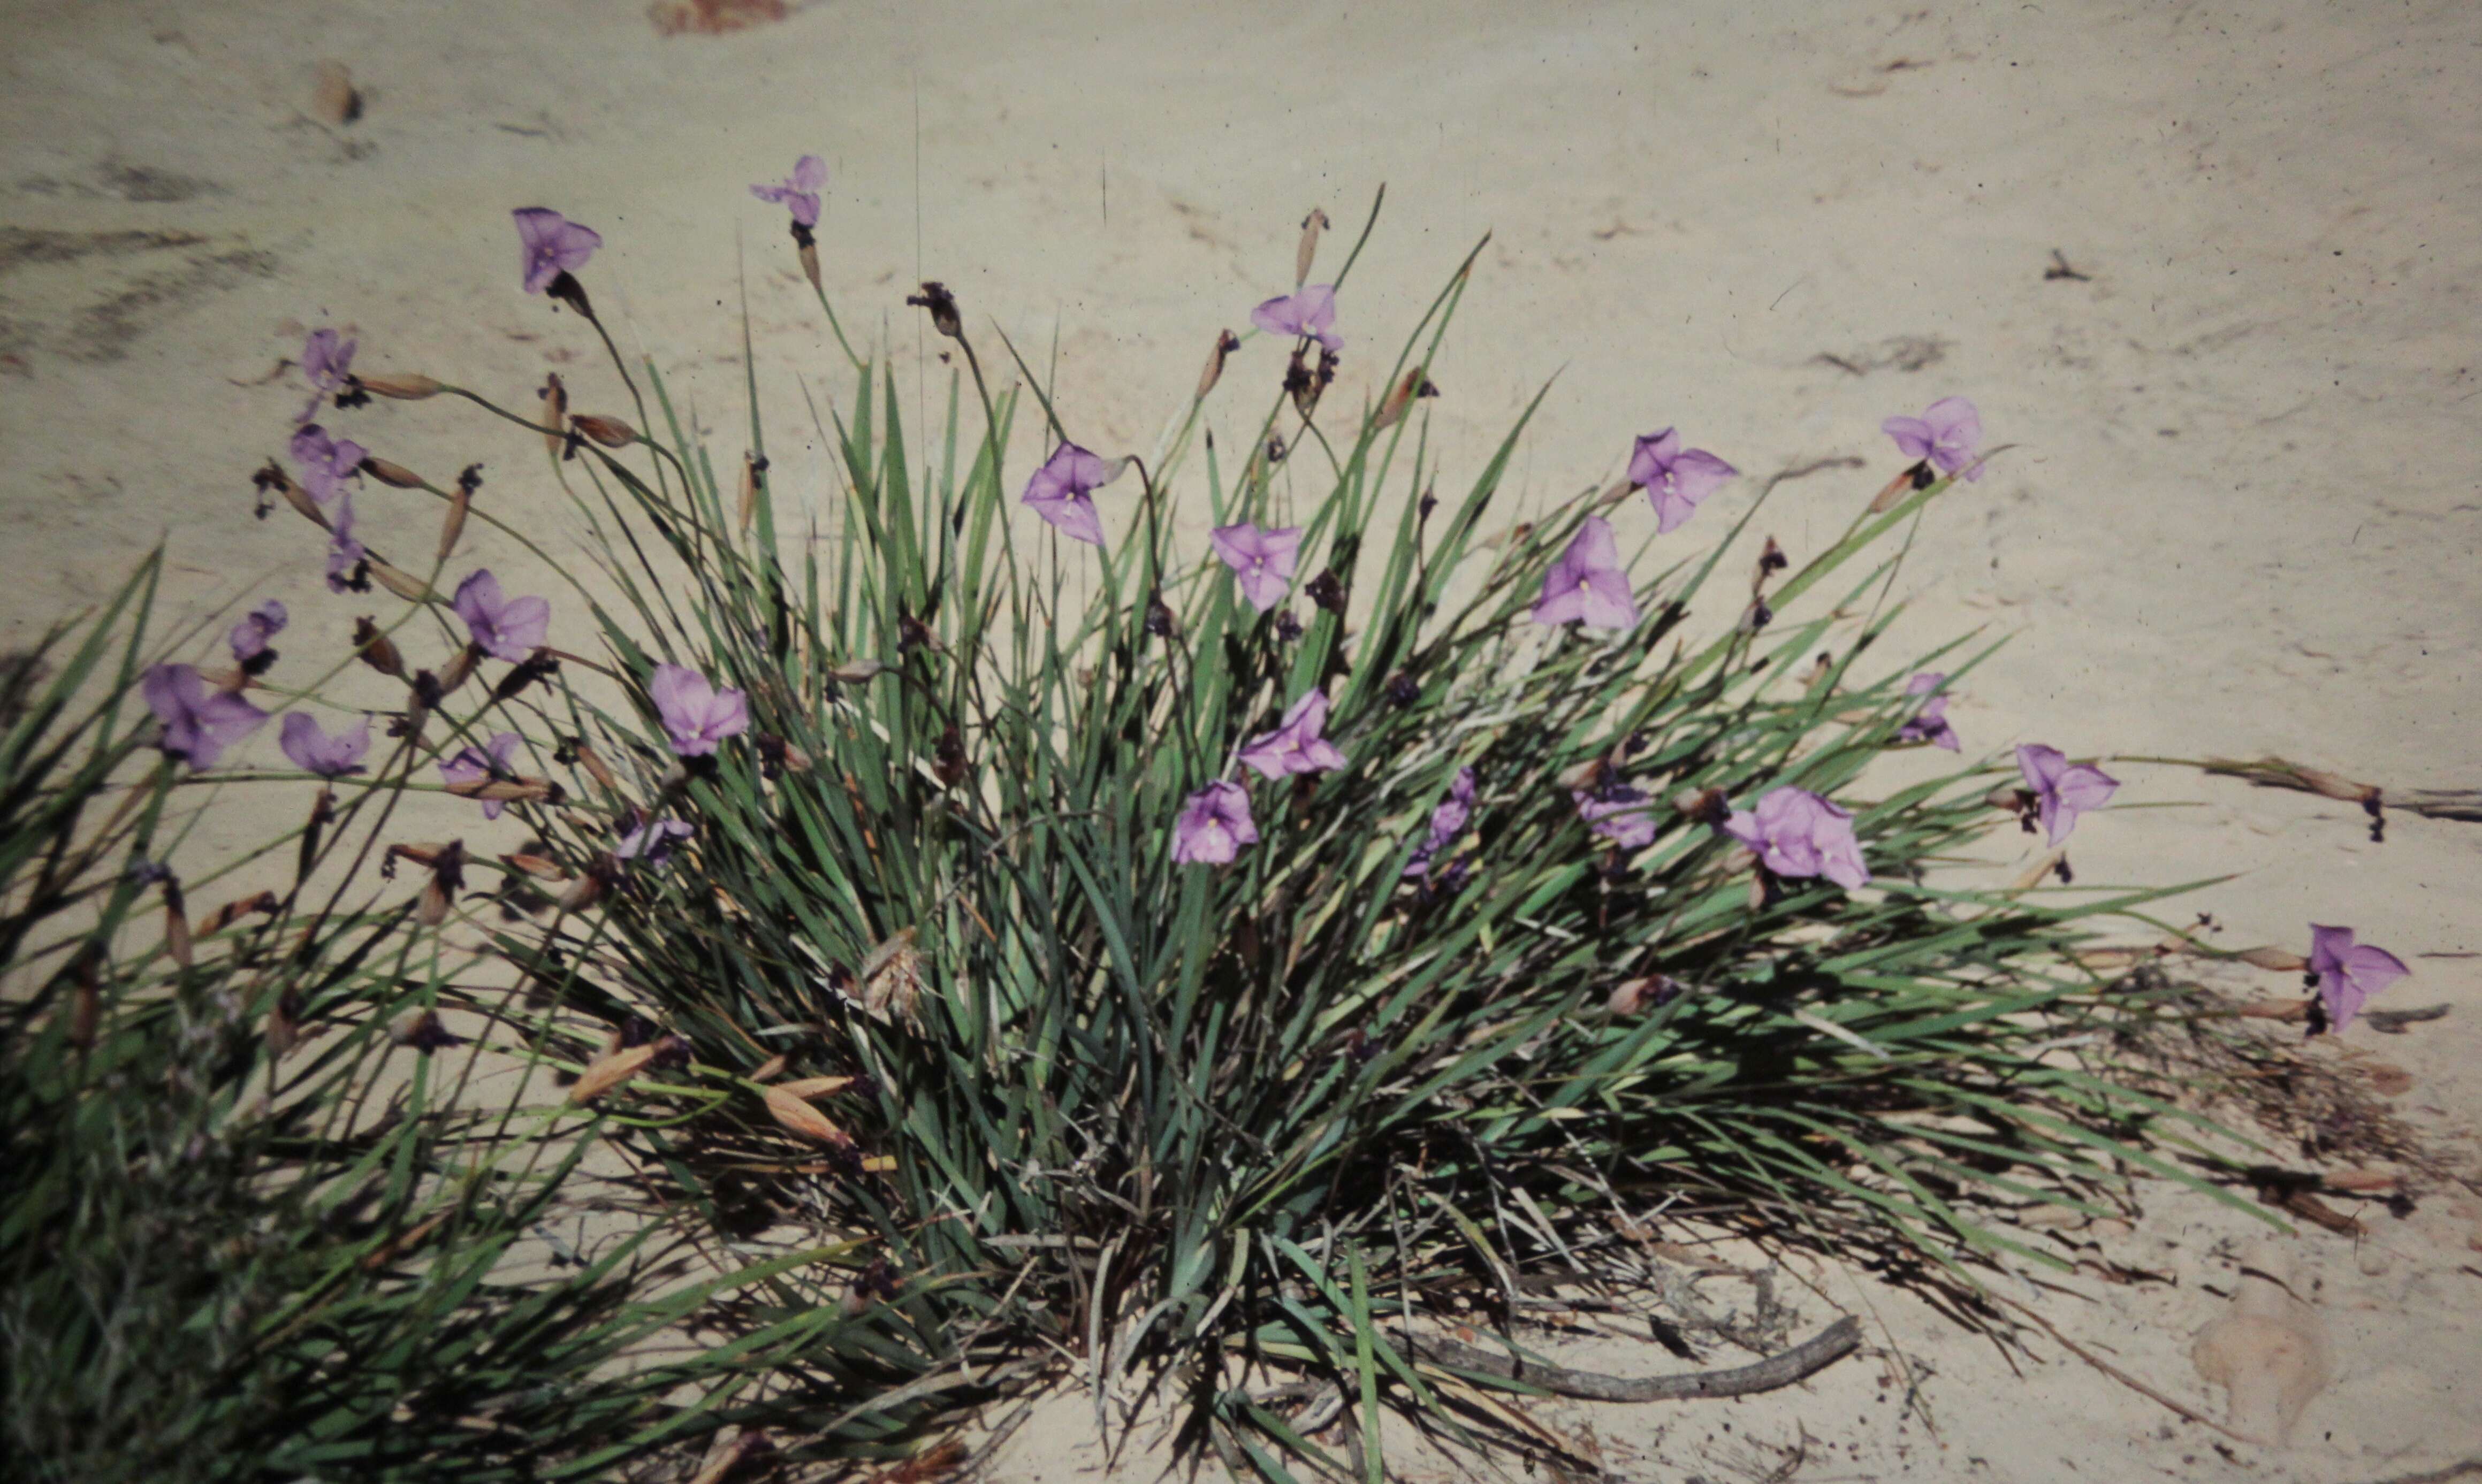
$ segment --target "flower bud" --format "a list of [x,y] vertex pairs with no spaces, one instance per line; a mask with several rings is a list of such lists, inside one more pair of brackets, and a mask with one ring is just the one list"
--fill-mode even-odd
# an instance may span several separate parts
[[1199,381],[1196,399],[1201,401],[1212,391],[1223,374],[1227,357],[1229,352],[1239,348],[1240,341],[1228,328],[1219,331]]
[[780,1085],[764,1088],[761,1093],[768,1110],[779,1127],[799,1137],[822,1144],[842,1148],[850,1147],[853,1141],[847,1133],[800,1096]]
[[951,338],[962,339],[962,325],[960,312],[953,294],[939,281],[925,281],[920,285],[922,293],[906,299],[907,305],[924,308],[931,316],[937,332]]
[[356,377],[351,378],[356,385],[371,394],[395,400],[419,401],[437,395],[442,389],[442,383],[426,376],[414,375]]
[[480,652],[477,646],[469,644],[456,653],[448,664],[442,666],[437,675],[437,688],[440,694],[444,695],[457,690],[471,676],[476,666]]
[[542,412],[540,420],[549,452],[556,457],[563,453],[565,441],[564,429],[568,422],[568,399],[565,386],[558,373],[550,372],[538,394],[542,404]]
[[420,580],[375,557],[368,561],[370,575],[395,595],[412,602],[428,601],[433,595],[427,585]]
[[624,421],[596,415],[578,414],[571,417],[570,423],[577,432],[607,449],[624,449],[636,442],[638,435]]
[[1321,232],[1332,224],[1322,209],[1314,207],[1302,223],[1302,234],[1297,247],[1296,265],[1296,281],[1297,289],[1306,282],[1315,258]]
[[378,456],[366,456],[361,463],[361,471],[380,482],[393,487],[409,489],[425,487],[425,482],[403,466]]
[[357,658],[383,675],[397,679],[404,679],[402,657],[391,638],[378,628],[370,616],[357,618],[354,638]]
[[1422,368],[1416,367],[1407,371],[1391,390],[1374,421],[1374,430],[1386,430],[1400,420],[1415,399],[1438,397],[1438,389],[1423,374]]

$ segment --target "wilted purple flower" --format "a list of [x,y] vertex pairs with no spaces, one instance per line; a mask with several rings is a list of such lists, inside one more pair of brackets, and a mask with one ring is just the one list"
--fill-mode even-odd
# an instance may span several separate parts
[[2356,1017],[2366,1000],[2410,972],[2396,956],[2373,946],[2356,945],[2353,928],[2313,924],[2310,969],[2317,979],[2318,991],[2330,1030],[2340,1031]]
[[1653,802],[1645,792],[1631,786],[1615,782],[1592,791],[1572,791],[1572,798],[1580,819],[1590,826],[1594,834],[1610,840],[1625,849],[1637,849],[1652,842],[1658,830]]
[[1298,289],[1294,294],[1266,300],[1252,310],[1253,325],[1270,333],[1315,338],[1328,351],[1340,351],[1344,341],[1333,331],[1335,310],[1334,289],[1333,285],[1314,285]]
[[715,754],[722,740],[742,734],[750,724],[745,692],[732,689],[717,690],[705,676],[677,664],[658,664],[647,687],[675,754],[684,758]]
[[1697,506],[1739,472],[1734,467],[1705,450],[1683,449],[1677,429],[1668,428],[1657,433],[1637,438],[1628,469],[1628,482],[1646,489],[1658,518],[1658,534],[1669,533],[1691,517]]
[[345,481],[357,476],[368,455],[364,448],[351,439],[332,440],[318,424],[309,424],[299,429],[290,443],[289,455],[302,469],[302,486],[322,507],[336,496]]
[[1341,768],[1348,765],[1343,753],[1321,736],[1331,704],[1322,688],[1307,691],[1286,712],[1279,728],[1250,742],[1237,754],[1239,761],[1270,778]]
[[1069,538],[1102,547],[1103,538],[1098,517],[1089,493],[1110,482],[1116,472],[1110,463],[1082,447],[1064,441],[1031,479],[1021,501]]
[[453,600],[453,610],[467,626],[472,641],[493,657],[509,663],[523,663],[546,642],[550,608],[547,599],[537,595],[504,600],[498,581],[488,569],[478,569],[462,582]]
[[1243,596],[1262,614],[1284,601],[1294,573],[1303,528],[1261,529],[1249,522],[1211,530],[1209,542],[1216,555],[1234,572]]
[[1960,741],[1943,715],[1950,697],[1939,691],[1947,677],[1943,672],[1922,672],[1911,677],[1905,688],[1906,695],[1930,697],[1914,716],[1898,728],[1898,741],[1914,742],[1927,742],[1951,752],[1960,750]]
[[[513,760],[521,739],[515,732],[502,732],[495,735],[480,749],[469,745],[438,765],[444,781],[453,786],[479,784],[496,778],[506,779],[515,777]],[[505,800],[487,799],[480,801],[486,820],[497,819],[506,807]]]
[[1252,817],[1246,791],[1239,783],[1218,780],[1189,796],[1174,826],[1174,860],[1177,863],[1227,865],[1235,859],[1241,846],[1257,843],[1259,836]]
[[1613,527],[1599,516],[1587,516],[1567,550],[1546,574],[1539,599],[1531,613],[1536,622],[1550,626],[1578,620],[1596,628],[1620,629],[1634,628],[1640,617],[1627,576],[1621,565]]
[[271,599],[246,615],[228,632],[227,642],[234,661],[245,664],[266,653],[275,635],[286,626],[289,614],[281,601]]
[[[1883,430],[1893,438],[1903,455],[1917,459],[1926,458],[1943,472],[1952,475],[1973,463],[1981,433],[1978,413],[1970,402],[1961,397],[1946,397],[1932,404],[1920,418],[1898,416],[1884,420]],[[1983,471],[1977,464],[1964,475],[1969,481],[1979,480]]]
[[696,833],[695,826],[685,820],[650,819],[622,836],[613,850],[614,858],[622,861],[641,860],[651,869],[660,871],[669,864],[674,842],[688,839]]
[[315,416],[321,400],[346,386],[350,366],[357,342],[342,339],[333,328],[322,328],[308,335],[301,359],[302,368],[314,392],[296,420],[297,424],[307,424]]
[[786,205],[795,222],[805,227],[816,227],[822,207],[819,193],[826,183],[828,172],[824,160],[814,155],[804,155],[798,161],[791,175],[779,186],[753,184],[749,189],[758,198]]
[[236,693],[211,689],[193,665],[169,664],[153,666],[143,678],[142,694],[164,730],[159,745],[166,755],[182,759],[196,771],[213,768],[225,748],[237,743],[258,729],[268,716]]
[[341,593],[356,589],[360,583],[356,574],[367,556],[366,550],[354,535],[355,516],[351,493],[340,494],[330,520],[330,539],[327,576],[327,583],[331,591]]
[[1870,878],[1848,812],[1820,794],[1792,787],[1778,787],[1760,797],[1754,811],[1731,811],[1723,827],[1727,833],[1758,853],[1762,864],[1777,876],[1790,878],[1824,876],[1849,890],[1866,884]]
[[2039,801],[2040,818],[2050,846],[2057,846],[2070,835],[2079,815],[2106,804],[2120,783],[2095,767],[2069,764],[2061,751],[2043,744],[2020,744],[2016,750],[2022,777]]
[[280,745],[287,758],[305,770],[331,778],[361,771],[360,763],[369,745],[369,717],[363,716],[353,730],[328,735],[308,713],[296,712],[285,715],[280,729]]
[[530,295],[543,292],[560,273],[581,269],[603,241],[595,230],[569,221],[558,212],[538,206],[515,210],[512,214],[521,237],[521,267],[524,290]]
[[1404,876],[1422,877],[1429,873],[1432,862],[1438,854],[1448,847],[1469,823],[1478,785],[1477,773],[1470,766],[1461,768],[1452,782],[1447,796],[1433,809],[1424,842],[1418,846],[1403,872]]

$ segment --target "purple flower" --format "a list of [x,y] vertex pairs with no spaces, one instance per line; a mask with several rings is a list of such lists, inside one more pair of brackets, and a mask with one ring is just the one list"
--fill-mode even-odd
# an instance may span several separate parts
[[692,837],[696,832],[694,824],[683,820],[650,819],[622,836],[613,851],[615,859],[622,861],[641,860],[650,869],[661,871],[669,864],[674,842]]
[[1540,597],[1531,613],[1536,622],[1550,626],[1578,620],[1595,627],[1623,630],[1636,626],[1640,617],[1627,576],[1621,565],[1613,528],[1599,516],[1587,516],[1567,550],[1546,574]]
[[731,689],[718,690],[705,676],[677,664],[658,664],[647,687],[675,754],[684,758],[715,754],[722,740],[742,734],[750,725],[745,692]]
[[1251,815],[1247,793],[1239,783],[1218,780],[1189,796],[1175,822],[1174,860],[1177,863],[1201,864],[1228,864],[1235,859],[1240,846],[1256,843],[1259,837]]
[[286,715],[280,727],[280,744],[285,756],[304,770],[331,778],[361,771],[360,763],[369,745],[369,719],[365,715],[352,731],[339,731],[330,737],[308,713],[297,712]]
[[309,424],[299,429],[290,443],[289,454],[302,470],[302,485],[314,501],[323,507],[337,495],[344,481],[358,476],[368,452],[351,439],[332,440],[319,425]]
[[235,662],[246,664],[268,651],[272,638],[287,625],[288,612],[280,601],[272,599],[243,617],[228,633],[227,643]]
[[1089,492],[1109,482],[1116,472],[1105,459],[1079,446],[1064,441],[1031,479],[1021,501],[1069,538],[1102,547],[1103,539],[1099,520]]
[[1610,840],[1625,849],[1636,849],[1651,843],[1658,829],[1651,800],[1644,792],[1626,784],[1610,783],[1595,791],[1573,791],[1571,795],[1580,819],[1590,826],[1594,834]]
[[[1931,404],[1921,418],[1890,417],[1883,422],[1883,430],[1893,438],[1902,453],[1915,459],[1927,458],[1941,471],[1952,475],[1973,462],[1981,434],[1978,413],[1969,401],[1961,397],[1947,397]],[[1964,475],[1969,481],[1979,480],[1983,471],[1977,464]]]
[[1348,765],[1343,753],[1321,736],[1331,704],[1322,688],[1306,692],[1285,714],[1279,729],[1249,742],[1237,754],[1239,761],[1270,778],[1341,768]]
[[547,599],[536,595],[504,600],[498,581],[488,569],[478,569],[462,582],[453,600],[454,612],[466,623],[472,641],[493,657],[509,663],[523,663],[546,642],[550,608]]
[[210,689],[193,665],[169,664],[156,665],[143,676],[142,694],[163,728],[159,746],[169,756],[183,759],[194,771],[213,768],[224,749],[246,739],[263,724],[268,716],[236,693]]
[[1761,796],[1754,811],[1731,811],[1723,827],[1727,833],[1758,853],[1761,863],[1777,876],[1790,878],[1825,876],[1849,891],[1871,880],[1847,811],[1816,793],[1782,786]]
[[356,572],[367,557],[366,549],[354,537],[355,513],[350,493],[339,495],[331,520],[327,583],[331,591],[341,593],[357,589]]
[[1209,543],[1217,556],[1235,573],[1242,594],[1260,613],[1268,612],[1285,600],[1294,572],[1303,531],[1301,527],[1264,530],[1248,523],[1212,529]]
[[1689,519],[1698,505],[1739,471],[1706,450],[1683,449],[1677,429],[1668,428],[1657,433],[1637,438],[1628,469],[1629,482],[1645,488],[1658,518],[1658,534],[1669,533]]
[[337,330],[323,327],[307,336],[301,360],[302,370],[313,388],[311,398],[296,420],[297,424],[308,424],[315,415],[322,399],[344,388],[357,342],[340,339]]
[[1929,742],[1952,752],[1960,750],[1960,740],[1943,716],[1949,697],[1939,690],[1947,677],[1943,672],[1922,672],[1911,677],[1905,688],[1906,695],[1930,697],[1914,716],[1898,728],[1898,741],[1912,742]]
[[2041,822],[2047,833],[2048,844],[2055,846],[2071,835],[2079,814],[2101,807],[2114,794],[2120,782],[2092,766],[2070,765],[2059,750],[2041,744],[2021,744],[2016,749],[2021,775],[2039,801]]
[[[495,778],[514,778],[513,757],[521,740],[517,733],[502,732],[493,736],[481,750],[468,745],[450,759],[438,765],[444,781],[453,786],[480,784]],[[488,820],[497,819],[506,807],[504,800],[487,799],[482,801],[483,816]]]
[[1315,338],[1329,351],[1340,351],[1344,341],[1333,332],[1335,308],[1333,285],[1315,285],[1298,289],[1294,294],[1266,300],[1252,310],[1253,325],[1269,333]]
[[1433,810],[1426,836],[1402,872],[1406,877],[1427,876],[1433,859],[1452,844],[1469,823],[1479,780],[1475,771],[1470,766],[1461,768],[1451,785],[1448,795]]
[[2310,968],[2315,978],[2330,1030],[2340,1031],[2354,1019],[2366,1000],[2410,972],[2404,963],[2391,954],[2373,946],[2356,945],[2353,928],[2313,924]]
[[820,191],[826,183],[828,172],[824,160],[814,155],[804,155],[798,161],[792,173],[782,184],[776,186],[753,184],[749,189],[758,198],[786,205],[795,222],[804,227],[816,227],[821,210]]
[[540,207],[517,208],[512,215],[521,237],[521,267],[524,290],[530,295],[543,292],[559,274],[581,269],[603,241],[595,230],[569,221],[558,212]]

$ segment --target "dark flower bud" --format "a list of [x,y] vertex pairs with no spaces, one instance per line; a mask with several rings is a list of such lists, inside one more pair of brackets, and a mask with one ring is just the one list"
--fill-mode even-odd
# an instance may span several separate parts
[[924,281],[921,285],[921,294],[907,297],[906,303],[911,306],[922,307],[928,312],[937,332],[951,338],[962,340],[962,324],[958,306],[953,295],[939,281]]
[[391,1041],[398,1046],[424,1052],[447,1049],[462,1044],[461,1039],[446,1029],[435,1010],[410,1008],[390,1020],[388,1030]]
[[1418,521],[1426,522],[1439,506],[1434,487],[1426,489],[1418,503]]
[[944,730],[935,749],[934,771],[944,786],[954,787],[965,777],[968,769],[968,760],[961,732],[951,725]]
[[370,616],[357,618],[353,640],[358,658],[377,671],[391,678],[403,679],[404,674],[401,655],[390,638],[379,629]]
[[1409,673],[1399,672],[1386,683],[1386,693],[1391,701],[1401,707],[1411,707],[1420,699],[1420,684]]
[[569,422],[576,432],[606,448],[623,449],[638,441],[638,435],[628,424],[618,419],[589,414],[575,414]]
[[1305,631],[1300,621],[1289,607],[1278,611],[1276,617],[1276,632],[1280,639],[1286,642],[1298,641]]
[[1771,574],[1787,569],[1790,562],[1775,538],[1771,534],[1767,539],[1757,563],[1757,579],[1762,582]]
[[1321,571],[1305,588],[1306,594],[1321,609],[1340,614],[1344,612],[1347,603],[1347,592],[1332,568]]
[[493,689],[494,701],[505,701],[513,699],[537,681],[544,679],[558,672],[559,663],[547,654],[538,653],[511,669]]
[[1178,626],[1175,615],[1159,595],[1150,598],[1143,626],[1149,635],[1169,639],[1176,639],[1179,636]]
[[1240,340],[1228,329],[1220,330],[1201,374],[1196,395],[1197,400],[1202,401],[1214,388],[1224,372],[1226,359],[1229,352],[1239,348]]
[[420,670],[415,673],[410,682],[411,696],[416,706],[426,712],[438,710],[444,697],[444,691],[438,677],[429,670]]

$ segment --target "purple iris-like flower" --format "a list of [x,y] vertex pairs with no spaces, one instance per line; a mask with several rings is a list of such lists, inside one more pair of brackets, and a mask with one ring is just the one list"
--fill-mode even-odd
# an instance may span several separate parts
[[530,295],[541,293],[560,273],[581,269],[602,242],[598,232],[568,221],[558,212],[538,206],[515,210],[513,216],[521,239],[521,267],[524,290]]
[[331,736],[324,731],[316,719],[305,712],[287,713],[280,727],[280,745],[286,757],[306,771],[331,778],[361,771],[360,763],[369,745],[369,717],[363,716],[352,731],[340,730]]
[[640,860],[650,869],[661,871],[669,864],[675,842],[688,839],[696,833],[695,825],[683,820],[650,819],[622,836],[614,848],[614,858],[622,861]]
[[550,606],[547,599],[536,595],[504,600],[498,581],[488,569],[478,569],[462,582],[453,600],[454,611],[465,623],[474,643],[498,660],[521,664],[546,643]]
[[2071,835],[2079,815],[2106,804],[2120,782],[2092,766],[2069,764],[2061,751],[2043,744],[2020,744],[2016,751],[2023,779],[2039,802],[2040,818],[2050,845],[2055,846]]
[[2340,1031],[2352,1021],[2368,999],[2410,972],[2396,956],[2373,946],[2356,945],[2353,928],[2313,924],[2310,969],[2317,979],[2318,991],[2330,1030]]
[[[451,785],[480,784],[494,778],[508,779],[515,777],[513,760],[521,740],[517,733],[503,732],[495,735],[480,749],[469,745],[438,765],[444,781]],[[486,820],[497,819],[506,807],[505,800],[484,799],[481,804]]]
[[356,590],[357,584],[356,572],[368,556],[366,550],[353,534],[356,520],[351,493],[340,494],[330,520],[330,540],[326,581],[330,590],[339,593]]
[[1653,842],[1658,828],[1650,797],[1643,791],[1625,784],[1612,783],[1593,791],[1572,791],[1572,798],[1579,816],[1597,835],[1610,840],[1626,849],[1636,849]]
[[1531,613],[1537,623],[1553,625],[1575,621],[1605,629],[1629,629],[1641,618],[1627,576],[1621,565],[1613,527],[1600,517],[1587,516],[1567,550],[1546,574],[1540,596]]
[[1321,736],[1331,704],[1323,689],[1313,689],[1296,701],[1284,716],[1279,729],[1249,742],[1237,755],[1239,761],[1270,778],[1341,768],[1348,765],[1343,753]]
[[143,676],[142,694],[163,728],[159,746],[169,756],[180,758],[195,771],[213,768],[224,749],[246,739],[264,723],[268,716],[238,694],[210,688],[193,665],[166,664],[154,666]]
[[1628,469],[1629,482],[1645,488],[1658,518],[1658,534],[1669,533],[1690,518],[1698,505],[1739,472],[1734,467],[1705,450],[1683,449],[1677,430],[1668,428],[1657,433],[1637,438]]
[[301,468],[303,488],[322,507],[337,496],[345,481],[358,476],[368,451],[351,439],[331,439],[319,425],[309,424],[299,429],[290,443],[289,454]]
[[267,652],[274,636],[286,626],[289,614],[281,601],[271,599],[246,615],[228,632],[227,644],[236,663],[247,664]]
[[1174,825],[1174,860],[1177,863],[1221,865],[1234,861],[1241,846],[1258,842],[1259,836],[1252,817],[1246,790],[1239,783],[1218,780],[1189,796]]
[[1428,875],[1433,861],[1439,853],[1448,847],[1469,823],[1478,785],[1477,772],[1469,766],[1461,768],[1452,782],[1448,794],[1433,811],[1425,838],[1402,872],[1411,878]]
[[1754,811],[1732,811],[1723,826],[1727,833],[1759,854],[1761,863],[1775,875],[1787,878],[1825,877],[1850,890],[1871,880],[1854,831],[1851,813],[1819,794],[1793,787],[1778,787],[1760,797]]
[[1260,302],[1251,313],[1254,325],[1270,333],[1315,338],[1328,351],[1340,351],[1344,341],[1332,331],[1336,308],[1333,285],[1313,285],[1299,289],[1293,294]]
[[1303,529],[1299,527],[1264,530],[1251,523],[1212,529],[1209,542],[1216,555],[1234,572],[1243,596],[1262,614],[1284,601],[1294,573]]
[[1929,742],[1952,752],[1960,750],[1960,741],[1944,715],[1949,697],[1939,690],[1948,677],[1942,672],[1922,672],[1911,677],[1905,688],[1906,695],[1930,697],[1916,713],[1900,726],[1897,733],[1898,740],[1911,742]]
[[820,192],[829,176],[825,162],[816,155],[804,155],[798,161],[791,175],[779,186],[753,184],[750,189],[754,197],[786,205],[795,222],[805,227],[816,227],[821,210]]
[[655,667],[647,687],[675,754],[684,758],[715,754],[722,741],[747,731],[749,720],[745,692],[732,689],[718,690],[705,676],[682,666],[662,663]]
[[321,328],[307,336],[301,360],[302,370],[313,388],[311,397],[296,420],[297,424],[308,424],[315,415],[323,398],[341,390],[346,384],[357,341],[342,340],[333,328]]
[[1031,479],[1021,502],[1069,538],[1102,547],[1104,538],[1090,492],[1108,483],[1116,472],[1108,461],[1082,447],[1064,441]]
[[[1902,453],[1914,459],[1928,459],[1941,471],[1952,475],[1973,463],[1981,433],[1978,413],[1970,402],[1961,397],[1946,397],[1932,404],[1920,418],[1897,416],[1883,421],[1883,430],[1893,438]],[[1978,481],[1983,471],[1977,464],[1964,475],[1969,481]]]

